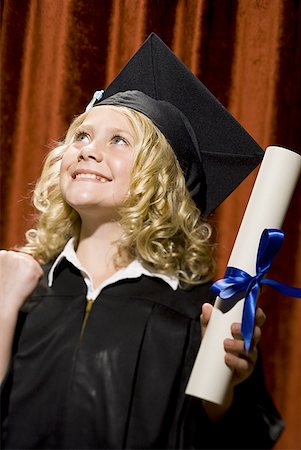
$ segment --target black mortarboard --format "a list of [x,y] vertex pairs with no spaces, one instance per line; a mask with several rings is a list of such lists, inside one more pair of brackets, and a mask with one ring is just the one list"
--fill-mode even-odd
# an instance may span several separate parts
[[165,136],[172,146],[184,173],[188,189],[202,212],[202,216],[206,216],[218,206],[263,159],[263,151],[244,129],[209,91],[175,55],[156,34],[152,33],[111,84],[95,98],[90,105],[108,104],[123,105],[143,113],[153,121]]

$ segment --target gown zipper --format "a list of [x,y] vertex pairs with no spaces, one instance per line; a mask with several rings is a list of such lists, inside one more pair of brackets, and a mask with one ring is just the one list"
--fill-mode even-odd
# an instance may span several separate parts
[[82,323],[80,335],[80,339],[82,339],[83,335],[86,325],[87,321],[93,305],[94,303],[95,302],[91,299],[86,298],[86,304],[84,318]]

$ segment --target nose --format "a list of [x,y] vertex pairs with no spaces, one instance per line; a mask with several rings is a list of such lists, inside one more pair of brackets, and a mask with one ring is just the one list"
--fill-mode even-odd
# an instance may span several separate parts
[[101,162],[103,158],[103,148],[101,144],[99,143],[98,142],[97,146],[95,141],[93,141],[86,145],[83,145],[81,148],[78,156],[78,160],[85,160],[92,159],[98,162]]

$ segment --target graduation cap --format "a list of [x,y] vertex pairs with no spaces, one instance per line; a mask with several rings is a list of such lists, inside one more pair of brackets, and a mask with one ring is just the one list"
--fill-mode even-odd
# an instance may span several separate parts
[[183,170],[188,188],[192,197],[205,217],[211,212],[231,193],[262,160],[264,152],[246,131],[211,93],[176,56],[156,34],[152,33],[105,91],[97,91],[88,108],[99,105],[117,105],[126,106],[142,113],[151,119],[169,141]]

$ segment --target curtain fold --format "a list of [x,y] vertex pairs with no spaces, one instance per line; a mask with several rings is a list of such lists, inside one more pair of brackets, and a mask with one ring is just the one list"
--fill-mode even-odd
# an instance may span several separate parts
[[[1,132],[1,248],[8,248],[23,242],[25,231],[32,225],[34,211],[30,203],[33,184],[39,175],[43,160],[53,142],[61,139],[70,121],[85,108],[95,90],[107,87],[151,31],[156,32],[190,68],[242,124],[262,147],[275,144],[301,151],[300,125],[301,121],[301,8],[299,0],[25,0],[3,0],[1,6],[1,58],[0,62]],[[263,330],[262,349],[268,387],[287,425],[275,449],[297,449],[301,441],[301,329],[301,299],[286,298],[265,287],[259,302],[269,317]],[[217,210],[210,220],[216,230],[218,266],[217,275],[222,276],[257,173],[255,170],[242,184]],[[299,182],[283,227],[286,234],[284,246],[276,257],[269,277],[296,286],[301,286],[301,181]]]

